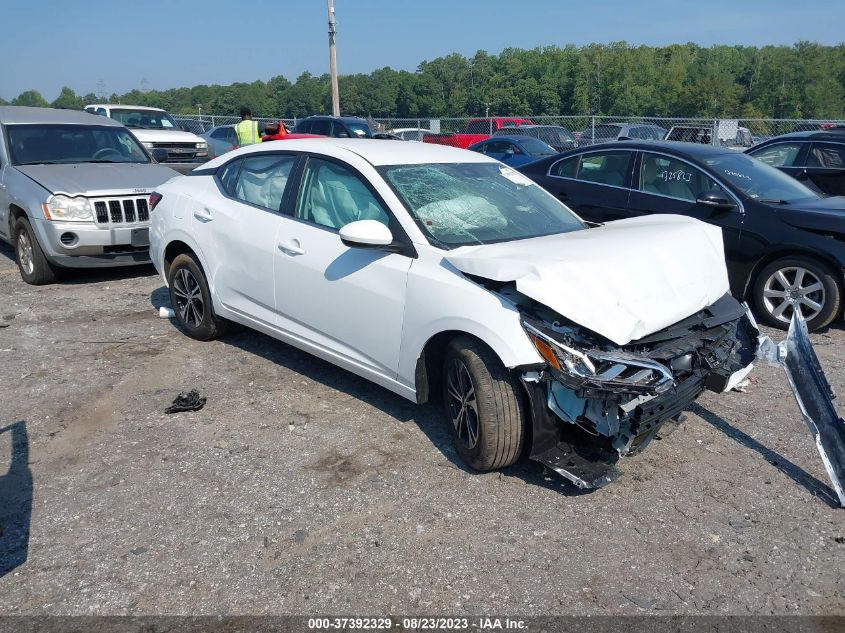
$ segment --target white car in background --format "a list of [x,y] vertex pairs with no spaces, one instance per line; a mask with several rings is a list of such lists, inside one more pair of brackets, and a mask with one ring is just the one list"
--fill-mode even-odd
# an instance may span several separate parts
[[424,128],[397,128],[390,131],[393,134],[403,140],[422,142],[424,134],[431,134],[432,130]]
[[160,149],[166,151],[167,155],[165,162],[178,171],[184,173],[209,160],[207,140],[192,132],[181,129],[173,117],[163,109],[149,107],[118,104],[92,104],[84,107],[86,112],[115,119],[128,128],[147,150]]
[[229,320],[249,326],[347,369],[416,402],[442,400],[457,451],[470,467],[484,471],[511,465],[524,452],[582,487],[602,486],[619,475],[614,466],[619,457],[639,452],[705,390],[726,391],[748,374],[758,346],[758,332],[745,307],[730,297],[720,229],[681,216],[647,216],[590,228],[569,209],[523,175],[482,154],[443,146],[351,139],[268,142],[234,151],[160,187],[152,198],[151,259],[167,285],[179,325],[190,336],[203,340],[220,336]]

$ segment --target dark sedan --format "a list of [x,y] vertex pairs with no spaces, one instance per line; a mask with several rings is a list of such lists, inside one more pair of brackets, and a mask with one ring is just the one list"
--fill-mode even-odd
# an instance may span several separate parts
[[768,164],[825,193],[832,195],[845,195],[845,129],[834,128],[829,130],[797,132],[769,139],[747,150],[746,153]]
[[589,221],[602,222],[647,214],[667,213],[691,216],[722,227],[733,295],[752,302],[760,319],[773,326],[787,328],[794,309],[799,309],[812,330],[824,327],[841,314],[845,263],[845,197],[825,197],[776,169],[745,154],[718,147],[686,143],[621,141],[568,152],[518,168]]

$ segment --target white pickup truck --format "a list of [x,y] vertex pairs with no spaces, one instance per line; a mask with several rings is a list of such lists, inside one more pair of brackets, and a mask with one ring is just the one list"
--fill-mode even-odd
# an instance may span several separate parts
[[149,107],[118,104],[92,104],[85,106],[85,110],[90,113],[108,117],[117,120],[129,129],[142,145],[150,151],[154,149],[164,149],[167,153],[167,165],[184,174],[208,160],[208,146],[206,140],[191,132],[182,130],[169,113],[162,109]]

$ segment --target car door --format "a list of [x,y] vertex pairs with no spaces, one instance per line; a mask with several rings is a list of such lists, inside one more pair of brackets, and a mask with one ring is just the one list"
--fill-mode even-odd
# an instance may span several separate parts
[[[740,204],[736,197],[701,169],[691,163],[669,155],[643,151],[637,162],[635,183],[630,197],[629,206],[632,215],[673,214],[686,215],[722,227],[726,258],[729,263],[742,261],[744,249],[742,229],[744,217]],[[732,210],[717,210],[696,201],[703,192],[716,190],[722,192],[738,204]]]
[[406,285],[411,259],[408,255],[383,249],[350,248],[342,243],[338,230],[350,222],[367,219],[380,221],[388,225],[396,239],[407,239],[385,204],[361,175],[345,163],[309,156],[302,172],[301,183],[293,217],[284,218],[276,240],[275,267],[276,304],[279,317],[279,328],[295,338],[305,341],[342,364],[392,378],[396,376],[404,310]]
[[590,151],[565,158],[552,164],[547,176],[540,182],[545,188],[585,219],[594,222],[603,222],[629,217],[628,205],[630,174],[632,168],[634,151],[624,150],[616,150]]
[[275,312],[274,266],[277,248],[276,239],[282,217],[281,209],[288,180],[297,158],[294,154],[262,153],[248,156],[227,164],[216,181],[216,187],[194,205],[191,211],[192,231],[203,249],[216,295],[224,307],[246,318],[272,326],[278,321]]
[[832,195],[845,195],[845,143],[823,142],[813,142],[807,154],[804,173],[809,180],[822,192]]

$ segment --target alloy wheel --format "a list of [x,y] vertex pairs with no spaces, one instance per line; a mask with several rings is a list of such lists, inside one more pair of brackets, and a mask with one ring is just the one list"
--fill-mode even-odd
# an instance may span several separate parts
[[449,365],[446,377],[450,416],[458,438],[467,449],[473,449],[478,442],[479,428],[479,418],[475,388],[467,366],[462,360],[454,358]]
[[810,321],[823,311],[826,299],[824,285],[817,275],[808,269],[800,266],[784,267],[775,272],[766,280],[763,290],[763,299],[766,310],[775,318],[784,323],[789,323],[795,310],[799,310],[805,321]]
[[34,271],[34,259],[33,248],[28,235],[23,229],[19,234],[17,242],[17,254],[21,267],[27,275],[32,275]]
[[200,285],[193,273],[187,268],[180,268],[175,275],[173,282],[173,289],[176,300],[176,310],[184,324],[195,329],[200,326],[204,317],[204,304]]

